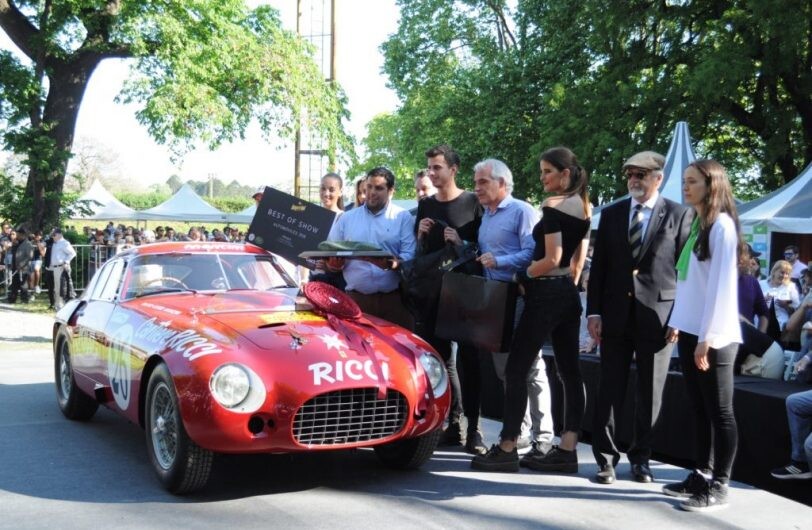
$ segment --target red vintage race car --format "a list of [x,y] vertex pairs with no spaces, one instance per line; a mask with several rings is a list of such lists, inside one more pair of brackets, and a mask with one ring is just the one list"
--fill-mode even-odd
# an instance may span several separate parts
[[429,459],[435,448],[451,402],[447,376],[441,357],[424,341],[407,330],[371,316],[362,315],[350,297],[328,285],[312,282],[303,288],[306,298],[275,256],[253,245],[180,242],[139,246],[113,257],[95,274],[81,298],[69,302],[58,312],[53,332],[56,390],[60,410],[71,420],[88,420],[102,404],[145,427],[148,456],[163,485],[175,494],[202,488],[207,483],[215,453],[257,453],[300,452],[372,447],[384,464],[399,468],[416,468]]

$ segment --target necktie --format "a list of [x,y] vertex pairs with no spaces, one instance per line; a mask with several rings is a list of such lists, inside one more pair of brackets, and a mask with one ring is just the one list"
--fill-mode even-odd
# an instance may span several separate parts
[[642,211],[643,205],[638,203],[634,208],[634,212],[631,221],[629,231],[629,240],[633,259],[637,260],[639,257],[642,245],[643,213]]

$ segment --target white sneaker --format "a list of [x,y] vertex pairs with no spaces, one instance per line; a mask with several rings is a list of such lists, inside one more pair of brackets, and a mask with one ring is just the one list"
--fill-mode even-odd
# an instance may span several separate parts
[[39,285],[38,284],[35,288],[35,294],[41,294],[41,289]]

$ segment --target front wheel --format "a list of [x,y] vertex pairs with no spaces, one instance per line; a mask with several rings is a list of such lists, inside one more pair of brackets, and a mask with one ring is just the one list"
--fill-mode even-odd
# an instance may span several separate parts
[[94,415],[98,408],[98,402],[81,391],[76,385],[68,341],[62,338],[58,344],[54,365],[55,373],[55,382],[58,405],[64,416],[71,420],[86,421]]
[[388,444],[377,446],[374,449],[378,457],[386,466],[397,469],[417,469],[430,459],[439,442],[443,430],[439,428],[426,434],[415,438],[396,441]]
[[172,378],[166,366],[161,364],[153,371],[148,384],[145,406],[145,421],[147,449],[150,461],[164,487],[169,491],[176,494],[189,493],[205,487],[212,469],[213,453],[200,447],[191,440],[186,432],[181,419],[176,392]]

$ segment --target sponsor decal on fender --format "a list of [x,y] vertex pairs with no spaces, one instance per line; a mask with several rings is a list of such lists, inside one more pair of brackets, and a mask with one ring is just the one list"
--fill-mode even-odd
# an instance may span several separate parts
[[132,343],[133,327],[129,324],[124,324],[113,333],[109,349],[108,360],[108,375],[113,396],[116,403],[122,410],[127,410],[130,402],[132,377],[132,361],[128,347]]
[[220,347],[201,335],[195,330],[186,330],[180,331],[169,328],[171,321],[156,322],[157,318],[153,317],[142,324],[135,332],[136,338],[155,344],[162,344],[178,352],[191,361],[204,356],[223,352]]
[[292,322],[315,321],[325,321],[323,317],[319,316],[312,312],[308,311],[276,311],[278,312],[269,313],[260,315],[260,319],[266,324],[272,324]]
[[[313,384],[319,386],[324,382],[330,383],[341,382],[345,380],[361,381],[366,378],[376,381],[379,381],[371,359],[362,360],[351,359],[349,360],[338,360],[333,363],[325,362],[320,362],[309,365],[307,369],[313,373]],[[389,374],[388,363],[381,361],[380,366],[385,380],[389,380]]]

